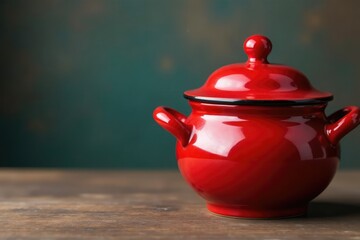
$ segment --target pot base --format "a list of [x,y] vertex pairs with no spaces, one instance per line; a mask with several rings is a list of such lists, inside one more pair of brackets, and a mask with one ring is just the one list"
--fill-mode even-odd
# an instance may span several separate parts
[[207,206],[208,210],[213,213],[228,217],[244,218],[251,219],[270,219],[289,218],[302,216],[306,215],[307,210],[307,206],[298,207],[294,208],[274,209],[267,210],[265,209],[253,209],[245,207],[217,205],[208,203]]

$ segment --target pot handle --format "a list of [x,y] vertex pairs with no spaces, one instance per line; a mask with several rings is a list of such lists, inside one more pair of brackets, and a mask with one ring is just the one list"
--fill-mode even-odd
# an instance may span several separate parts
[[328,136],[329,141],[334,145],[338,144],[341,139],[342,138],[348,133],[360,124],[360,111],[359,107],[355,106],[349,106],[335,112],[328,117],[328,123],[325,127],[326,133]]
[[154,110],[153,115],[154,120],[162,127],[166,130],[170,132],[172,134],[181,142],[182,146],[186,146],[188,143],[191,134],[191,130],[190,126],[186,125],[185,122],[187,118],[187,117],[181,113],[171,108],[160,106]]

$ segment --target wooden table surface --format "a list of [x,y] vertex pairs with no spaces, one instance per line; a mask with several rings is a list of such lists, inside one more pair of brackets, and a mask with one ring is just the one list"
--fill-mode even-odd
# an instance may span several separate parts
[[189,188],[177,171],[91,171],[47,170],[24,170],[2,169],[0,173],[0,239],[142,239],[265,239],[269,240],[282,239],[342,239],[360,240],[360,171],[339,171],[328,189],[312,203],[307,217],[278,220],[250,220],[221,217],[209,213],[205,208],[204,201]]

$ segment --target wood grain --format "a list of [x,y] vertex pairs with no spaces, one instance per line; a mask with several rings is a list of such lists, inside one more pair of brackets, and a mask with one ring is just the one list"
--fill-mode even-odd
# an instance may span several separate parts
[[312,203],[307,217],[278,220],[250,220],[219,217],[208,212],[203,201],[185,183],[177,171],[106,171],[20,170],[2,169],[0,173],[0,239],[164,239],[282,239],[346,239],[353,240],[360,239],[360,171],[339,172],[329,188]]

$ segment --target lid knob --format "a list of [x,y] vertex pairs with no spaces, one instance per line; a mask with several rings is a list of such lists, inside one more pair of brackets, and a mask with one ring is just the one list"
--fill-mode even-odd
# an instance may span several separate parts
[[268,63],[267,58],[268,54],[270,53],[272,48],[272,44],[270,40],[266,37],[261,35],[252,35],[245,40],[244,45],[244,50],[245,52],[248,56],[248,62],[251,63]]

